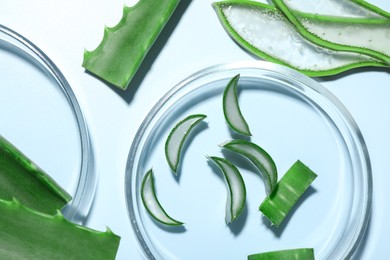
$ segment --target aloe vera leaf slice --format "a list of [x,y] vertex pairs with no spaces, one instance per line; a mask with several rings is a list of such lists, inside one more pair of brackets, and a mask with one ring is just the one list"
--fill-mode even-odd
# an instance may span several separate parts
[[278,177],[277,176],[277,169],[275,163],[271,157],[266,151],[256,144],[249,141],[236,139],[225,143],[221,145],[222,147],[232,151],[241,155],[245,157],[253,163],[259,171],[265,184],[265,188],[267,195],[271,193],[274,189],[276,185]]
[[362,7],[371,12],[383,17],[390,19],[390,13],[364,0],[349,0],[352,2]]
[[147,211],[150,215],[152,217],[157,221],[163,224],[171,226],[179,226],[184,224],[184,223],[176,220],[169,216],[163,208],[160,203],[156,196],[153,171],[151,168],[145,175],[142,182],[141,189],[141,195],[142,201]]
[[361,54],[346,52],[334,51],[316,45],[302,37],[295,29],[294,27],[275,7],[257,2],[241,0],[217,2],[213,4],[215,10],[222,24],[229,35],[240,45],[245,49],[260,58],[291,67],[309,76],[322,76],[333,75],[354,68],[368,66],[387,66],[383,62]]
[[0,258],[3,259],[65,259],[114,259],[119,246],[120,237],[112,233],[108,228],[106,232],[100,232],[68,222],[59,211],[54,215],[49,215],[27,207],[15,199],[11,201],[0,200]]
[[85,51],[82,66],[87,70],[108,82],[122,89],[126,89],[145,57],[151,47],[175,10],[181,0],[167,0],[163,1],[147,0],[139,0],[133,7],[124,7],[122,18],[117,25],[111,28],[106,27],[104,30],[104,36],[99,46],[94,51]]
[[214,156],[210,156],[209,159],[216,164],[223,174],[225,178],[227,185],[228,189],[228,193],[226,205],[226,210],[225,219],[226,223],[231,223],[235,221],[239,217],[243,210],[245,205],[246,197],[246,190],[244,181],[238,169],[229,161],[223,158],[218,157]]
[[284,0],[273,0],[274,4],[284,13],[289,20],[297,29],[301,35],[310,41],[318,45],[332,50],[352,52],[364,54],[383,61],[390,65],[390,20],[383,18],[353,18],[313,15],[295,12],[291,10]]
[[30,208],[49,214],[55,214],[58,210],[63,208],[72,198],[71,196],[46,173],[41,169],[31,160],[13,145],[3,137],[0,134],[0,199],[7,200],[12,200],[14,197]]
[[288,6],[293,10],[309,13],[323,15],[329,15],[343,17],[378,18],[382,17],[386,17],[386,12],[378,7],[372,5],[365,1],[355,0],[318,0],[314,1],[308,0],[288,0]]
[[240,76],[239,74],[231,79],[228,83],[224,91],[223,96],[223,110],[226,121],[230,127],[234,130],[239,133],[248,136],[252,136],[248,125],[244,117],[241,112],[238,100],[237,87]]
[[248,260],[279,260],[283,259],[294,260],[313,260],[315,259],[314,252],[313,248],[300,248],[296,249],[291,249],[283,250],[268,252],[253,254],[248,256]]
[[273,192],[268,196],[265,199],[260,206],[259,209],[271,222],[274,225],[278,227],[282,222],[288,214],[299,199],[315,179],[317,175],[305,165],[301,161],[297,160],[291,167],[280,180],[277,184]]
[[173,127],[168,136],[165,145],[165,153],[167,161],[170,167],[175,174],[177,173],[183,146],[192,129],[202,121],[207,116],[202,114],[195,114],[188,116],[180,121]]

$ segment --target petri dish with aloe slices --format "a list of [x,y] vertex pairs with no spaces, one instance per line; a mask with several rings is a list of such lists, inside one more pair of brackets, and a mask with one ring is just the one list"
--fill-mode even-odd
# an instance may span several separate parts
[[[357,125],[347,110],[334,95],[314,80],[283,66],[261,61],[240,61],[206,68],[191,75],[180,82],[161,98],[145,118],[138,131],[129,152],[125,176],[125,193],[129,219],[144,256],[149,259],[243,259],[252,254],[271,251],[299,248],[313,248],[316,259],[342,259],[351,257],[356,251],[363,236],[369,219],[371,205],[372,187],[370,160],[363,137]],[[264,183],[255,167],[247,160],[221,149],[220,144],[236,138],[248,138],[268,152],[275,162],[280,179],[296,160],[301,160],[318,176],[284,221],[277,229],[259,211],[259,206],[266,196]],[[236,165],[242,175],[246,188],[246,203],[242,214],[231,224],[225,224],[226,186],[220,174],[208,161],[206,156],[218,156],[227,158]],[[192,114],[206,114],[206,118],[189,137],[181,154],[177,175],[172,174],[164,154],[164,144],[173,126],[183,118]],[[222,99],[223,92],[230,79],[238,74],[240,78],[237,86],[240,109],[251,130],[252,137],[244,137],[231,131],[223,116]],[[142,202],[140,191],[142,179],[150,167],[154,171],[156,195],[166,211],[172,216],[186,224],[180,227],[172,227],[159,224],[149,215]]]
[[80,106],[72,89],[59,69],[44,52],[23,36],[4,26],[0,25],[0,118],[1,122],[0,129],[0,134],[42,169],[72,196],[72,200],[61,210],[67,219],[76,223],[83,223],[89,212],[94,194],[96,183],[92,149],[90,143],[88,129]]

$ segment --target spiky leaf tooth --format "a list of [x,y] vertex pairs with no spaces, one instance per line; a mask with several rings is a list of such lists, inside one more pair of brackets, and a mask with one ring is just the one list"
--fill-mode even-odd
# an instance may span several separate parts
[[102,232],[97,231],[81,226],[72,223],[66,220],[59,210],[56,215],[48,215],[27,207],[14,199],[13,201],[0,200],[0,259],[35,259],[39,260],[52,259],[87,259],[114,259],[119,246],[120,238],[110,231]]
[[126,89],[137,70],[151,47],[175,10],[181,0],[167,0],[163,1],[147,0],[141,0],[131,7],[124,7],[122,18],[116,26],[111,28],[105,28],[103,40],[94,51],[84,51],[84,58],[82,66],[87,70],[108,82],[122,89]]
[[36,210],[49,214],[55,214],[58,209],[62,209],[71,199],[71,196],[61,187],[46,173],[14,146],[0,135],[0,199],[6,200],[10,200],[15,197],[25,205]]

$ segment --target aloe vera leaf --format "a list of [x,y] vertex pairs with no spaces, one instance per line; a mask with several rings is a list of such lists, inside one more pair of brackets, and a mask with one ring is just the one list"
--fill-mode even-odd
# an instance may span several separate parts
[[315,259],[314,252],[313,248],[301,248],[297,249],[292,249],[276,251],[268,252],[253,254],[248,256],[248,260],[279,260],[283,259],[294,260],[313,260]]
[[269,194],[272,192],[276,185],[277,181],[277,169],[275,164],[273,160],[269,154],[263,149],[256,144],[252,142],[244,140],[240,140],[236,139],[223,144],[222,147],[232,151],[241,155],[245,157],[253,163],[259,171],[263,179],[265,185],[266,193]]
[[282,11],[303,37],[318,45],[332,50],[352,52],[368,55],[381,60],[390,65],[390,20],[383,18],[353,18],[313,15],[295,12],[291,10],[284,0],[273,0],[274,4]]
[[7,200],[12,200],[14,197],[30,208],[49,214],[55,214],[58,209],[62,209],[72,198],[65,190],[56,183],[53,179],[26,156],[8,141],[0,135],[0,199]]
[[180,0],[167,0],[163,1],[149,0],[140,0],[133,7],[124,7],[122,18],[117,25],[111,28],[105,27],[103,40],[94,51],[84,51],[84,58],[82,66],[87,70],[108,82],[122,89],[126,89],[141,64],[147,53],[170,18],[177,6]]
[[106,232],[100,232],[81,226],[72,223],[66,220],[59,210],[54,216],[46,214],[27,207],[15,199],[11,201],[0,200],[0,259],[37,259],[41,260],[48,259],[85,259],[114,259],[120,242],[120,237],[112,233],[108,228]]
[[320,47],[305,39],[296,31],[294,27],[275,7],[257,2],[242,0],[216,2],[213,5],[220,20],[229,35],[240,45],[248,51],[260,58],[291,67],[309,76],[322,76],[333,75],[354,68],[368,66],[387,66],[383,62],[361,54],[346,52],[334,51]]
[[322,15],[328,15],[344,17],[376,18],[385,17],[389,14],[378,7],[372,5],[365,1],[355,0],[318,0],[314,1],[310,0],[289,0],[288,3],[289,7],[293,10],[309,13],[317,14]]
[[231,128],[237,132],[247,136],[252,136],[248,125],[240,109],[238,100],[237,87],[240,75],[238,74],[231,79],[227,85],[224,91],[223,96],[223,110],[226,121]]
[[390,13],[368,2],[364,0],[349,0],[352,2],[362,7],[371,12],[383,17],[390,19]]
[[215,163],[222,172],[225,178],[227,184],[228,190],[228,194],[226,204],[226,210],[225,219],[226,223],[231,223],[235,221],[241,214],[244,208],[246,199],[246,190],[244,181],[238,169],[229,161],[223,158],[212,156],[208,157],[208,159]]
[[188,116],[180,121],[173,127],[168,136],[165,145],[165,153],[167,161],[170,167],[175,174],[177,173],[183,146],[192,129],[200,123],[207,116],[202,114],[195,114]]
[[280,180],[277,184],[273,192],[268,196],[265,199],[260,206],[259,209],[271,222],[274,225],[278,227],[282,222],[297,202],[317,176],[316,174],[300,161],[298,159],[291,167]]
[[141,189],[141,196],[143,204],[150,216],[159,222],[166,225],[173,226],[179,226],[184,224],[184,223],[176,220],[169,216],[164,209],[158,200],[156,194],[155,190],[153,170],[151,168],[145,175],[142,182]]

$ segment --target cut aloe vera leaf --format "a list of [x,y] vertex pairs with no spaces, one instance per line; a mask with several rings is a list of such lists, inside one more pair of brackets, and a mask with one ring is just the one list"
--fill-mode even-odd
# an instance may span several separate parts
[[279,260],[283,259],[294,260],[313,260],[315,259],[314,252],[313,248],[300,248],[298,249],[292,249],[276,251],[260,253],[255,254],[251,255],[248,256],[248,260]]
[[301,13],[291,10],[284,0],[273,0],[276,6],[287,16],[289,20],[297,29],[302,36],[316,44],[323,47],[334,50],[354,52],[372,56],[374,58],[382,60],[390,65],[390,20],[385,18],[352,18],[328,16],[323,16],[315,14]]
[[46,173],[41,169],[31,160],[2,136],[0,134],[0,199],[7,200],[17,199],[27,206],[36,210],[49,214],[55,214],[58,210],[62,208],[73,198]]
[[243,210],[245,205],[246,197],[246,190],[244,181],[238,169],[232,163],[225,159],[218,157],[212,156],[207,158],[215,163],[220,169],[224,176],[227,184],[228,189],[228,193],[226,205],[226,210],[225,219],[226,223],[231,223],[235,221],[239,217]]
[[238,100],[237,87],[240,75],[238,74],[231,79],[227,85],[224,91],[223,96],[223,110],[226,121],[230,127],[234,130],[239,133],[248,136],[252,136],[248,125],[244,117],[241,112]]
[[172,129],[169,134],[165,144],[165,153],[167,161],[170,167],[175,174],[177,173],[183,146],[192,129],[202,121],[207,116],[202,114],[194,114],[185,118],[177,123]]
[[98,47],[92,51],[85,51],[82,67],[106,81],[122,89],[126,89],[145,57],[151,47],[175,10],[181,0],[167,0],[163,1],[147,0],[139,0],[133,7],[124,7],[122,18],[117,25],[111,28],[106,27],[104,30],[104,36],[102,41]]
[[16,200],[10,201],[0,200],[0,259],[56,259],[115,259],[116,254],[120,243],[120,237],[112,233],[108,228],[106,232],[101,232],[71,223],[64,218],[59,210],[56,215],[48,215],[27,207]]
[[371,4],[366,1],[356,0],[318,0],[314,1],[308,0],[288,0],[288,6],[293,10],[309,13],[323,15],[328,15],[344,17],[376,18],[385,17],[389,17],[387,12]]
[[277,169],[275,163],[271,157],[266,151],[256,144],[252,142],[244,140],[240,140],[236,139],[225,143],[221,145],[222,147],[232,151],[241,155],[245,157],[251,161],[256,167],[259,171],[261,175],[265,185],[266,194],[270,194],[274,189],[276,185],[278,177],[277,176]]
[[297,160],[291,167],[280,180],[276,185],[274,190],[262,203],[258,209],[270,220],[272,224],[278,227],[282,222],[300,198],[315,179],[317,175],[305,165],[301,161]]
[[297,32],[295,28],[275,7],[257,2],[241,0],[227,1],[214,3],[213,5],[222,24],[230,36],[240,45],[245,49],[260,58],[291,67],[309,76],[324,76],[336,74],[354,68],[368,66],[387,66],[383,62],[372,58],[372,57],[356,53],[333,51],[314,44],[303,37]]
[[155,190],[153,171],[151,168],[145,175],[142,182],[141,189],[141,195],[142,201],[147,211],[150,215],[152,217],[157,221],[165,225],[174,226],[178,226],[183,225],[183,222],[178,221],[170,217],[163,208],[157,198]]

